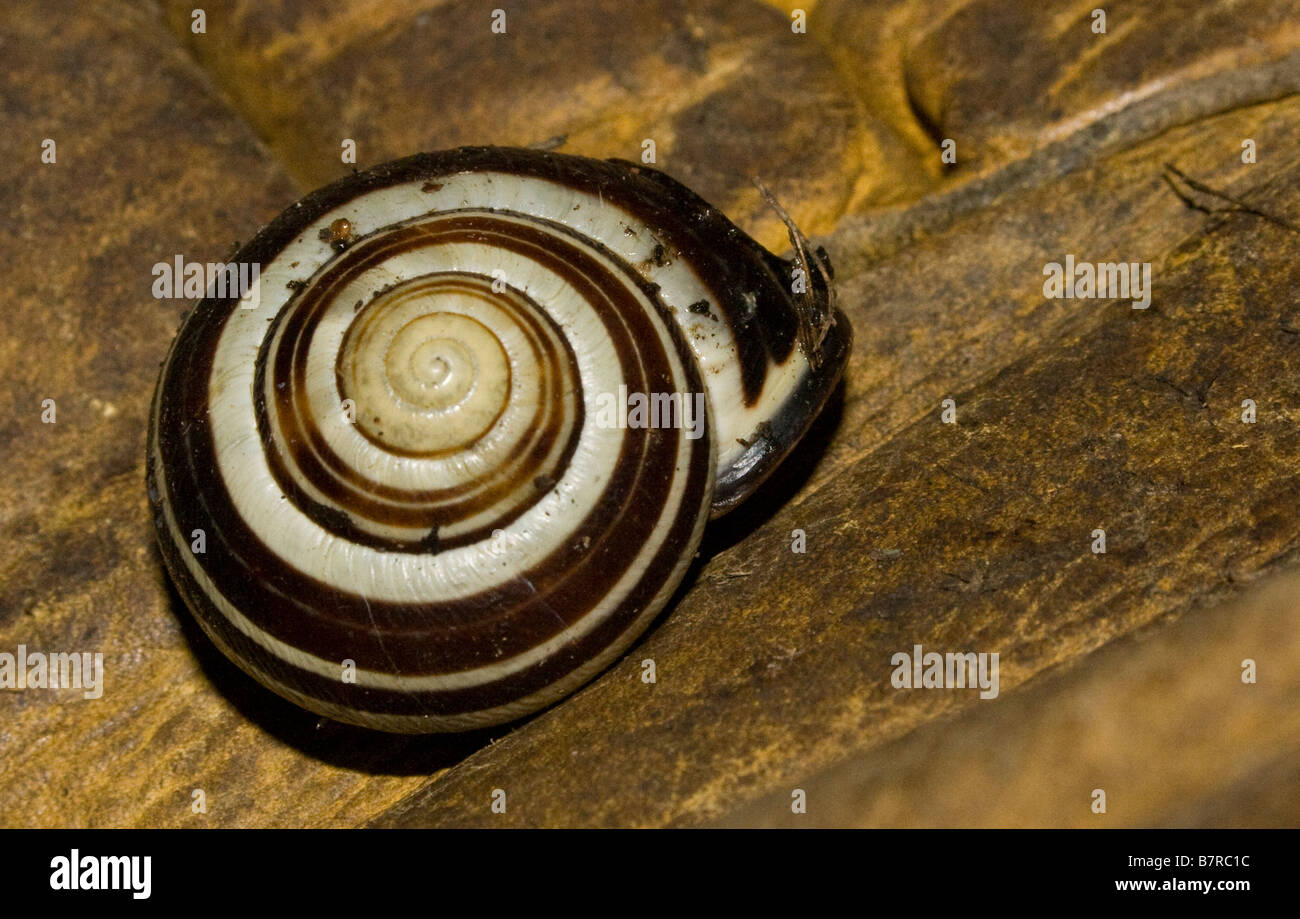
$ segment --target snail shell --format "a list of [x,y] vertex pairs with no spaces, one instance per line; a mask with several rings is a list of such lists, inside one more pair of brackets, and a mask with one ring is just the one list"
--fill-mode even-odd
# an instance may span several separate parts
[[[623,652],[670,598],[696,551],[705,522],[745,499],[803,434],[839,378],[850,346],[850,326],[833,305],[828,264],[790,225],[799,260],[779,260],[674,179],[634,164],[507,148],[466,148],[412,157],[360,172],[305,197],[267,226],[235,258],[261,267],[251,296],[209,296],[187,317],[160,372],[150,425],[147,481],[163,555],[181,594],[212,641],[255,679],[303,707],[342,721],[400,732],[454,731],[500,723],[539,709],[577,688]],[[607,410],[615,393],[680,394],[687,410],[703,392],[704,418],[651,428],[609,423]],[[806,291],[792,293],[795,268],[805,271]]]

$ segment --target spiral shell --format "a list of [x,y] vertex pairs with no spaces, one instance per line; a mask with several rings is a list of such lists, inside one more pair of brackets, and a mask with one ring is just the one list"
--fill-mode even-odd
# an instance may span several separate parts
[[[252,296],[208,296],[185,321],[160,372],[148,445],[149,488],[164,557],[182,595],[213,642],[257,680],[307,709],[366,727],[408,732],[460,730],[508,721],[551,703],[582,684],[621,653],[663,608],[696,552],[706,520],[743,500],[800,437],[839,377],[849,346],[849,326],[832,307],[824,259],[803,253],[809,292],[792,294],[789,264],[766,252],[701,200],[663,174],[630,164],[503,148],[466,148],[408,158],[352,176],[304,198],[267,226],[236,258],[261,267]],[[640,427],[602,418],[614,393],[678,394],[676,425]],[[703,418],[688,414],[702,392]]]

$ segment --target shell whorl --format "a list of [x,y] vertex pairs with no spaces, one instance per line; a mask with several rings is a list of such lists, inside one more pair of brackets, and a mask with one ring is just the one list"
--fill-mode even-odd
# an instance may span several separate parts
[[[164,556],[185,600],[211,638],[251,676],[306,708],[340,720],[392,731],[460,730],[512,720],[568,694],[621,653],[661,609],[686,571],[708,518],[743,498],[804,430],[836,379],[848,346],[847,326],[831,340],[834,370],[818,373],[796,347],[803,313],[772,291],[784,265],[680,186],[652,170],[530,151],[473,148],[409,158],[350,177],[303,199],[260,233],[236,258],[261,265],[254,298],[208,297],[186,320],[161,371],[150,431],[149,483]],[[640,428],[601,423],[602,399],[619,392],[708,396],[694,431],[683,425]],[[190,548],[195,530],[204,531],[205,552]]]

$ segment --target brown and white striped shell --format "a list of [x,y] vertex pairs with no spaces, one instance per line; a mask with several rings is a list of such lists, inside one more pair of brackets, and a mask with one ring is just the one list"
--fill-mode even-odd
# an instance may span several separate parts
[[[800,258],[787,262],[768,253],[702,200],[662,173],[632,164],[505,148],[467,148],[407,158],[350,176],[293,204],[235,257],[261,267],[251,296],[209,296],[186,318],[157,382],[148,449],[149,490],[165,561],[186,602],[212,640],[248,674],[301,706],[339,720],[394,732],[455,731],[504,722],[541,708],[577,688],[621,654],[669,600],[696,551],[706,521],[743,501],[803,434],[839,378],[850,345],[850,326],[833,307],[828,265],[791,230]],[[704,395],[705,417],[695,425],[644,427],[601,421],[613,393]],[[195,530],[203,533],[204,552],[193,552]],[[791,282],[803,270],[806,292]]]

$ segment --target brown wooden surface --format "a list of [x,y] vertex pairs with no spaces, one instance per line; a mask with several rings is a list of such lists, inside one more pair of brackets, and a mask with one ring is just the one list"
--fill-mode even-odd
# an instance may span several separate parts
[[[189,33],[190,6],[13,2],[0,9],[3,247],[11,297],[1,313],[0,649],[103,651],[105,697],[33,690],[0,694],[0,825],[112,826],[881,824],[886,825],[1296,824],[1300,595],[1293,569],[1300,540],[1300,269],[1294,257],[1300,220],[1300,12],[1294,4],[1137,2],[1110,10],[1106,36],[1090,32],[1091,4],[975,2],[809,3],[809,35],[791,34],[786,3],[209,3],[206,35]],[[857,343],[842,395],[803,447],[751,504],[715,525],[677,601],[625,659],[568,701],[518,726],[451,738],[386,737],[320,721],[259,689],[211,649],[170,589],[157,557],[143,484],[144,424],[156,370],[187,303],[152,299],[152,264],[175,257],[215,262],[303,191],[344,173],[339,142],[356,139],[359,166],[460,143],[545,144],[566,152],[637,158],[642,137],[657,140],[660,167],[689,183],[769,246],[783,248],[783,231],[751,186],[758,176],[830,251]],[[890,656],[920,643],[928,650],[999,652],[1002,695],[893,689]],[[1044,299],[1042,266],[1064,258],[1152,262],[1154,304]],[[1173,193],[1166,163],[1203,185]],[[508,35],[489,33],[490,9],[507,9]],[[792,788],[809,791],[809,814],[790,814]],[[1256,659],[1261,682],[1241,684],[1241,659]],[[958,424],[940,424],[939,401],[956,399]],[[939,162],[941,139],[957,140],[957,165]],[[1108,531],[1107,555],[1088,551],[1094,527]],[[1089,811],[1094,787],[1107,788],[1108,814]],[[58,141],[58,163],[39,163],[44,137]],[[491,789],[507,790],[507,813],[489,813]],[[790,552],[792,529],[807,530],[807,554]],[[1259,403],[1257,424],[1240,423],[1244,398]],[[44,398],[57,400],[57,424],[40,423]],[[1257,141],[1258,163],[1241,163],[1242,139]],[[190,813],[194,788],[207,792],[208,814]],[[656,660],[657,684],[639,681],[644,658]]]

